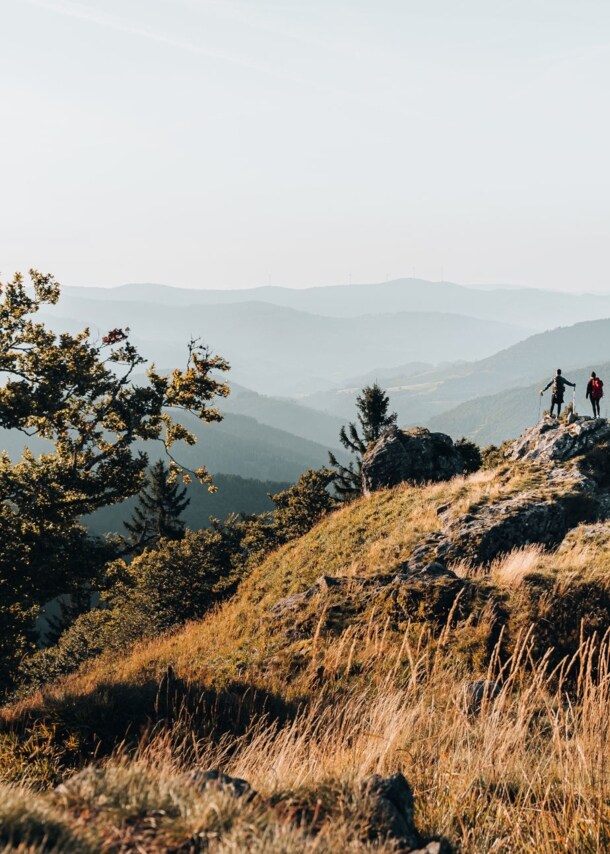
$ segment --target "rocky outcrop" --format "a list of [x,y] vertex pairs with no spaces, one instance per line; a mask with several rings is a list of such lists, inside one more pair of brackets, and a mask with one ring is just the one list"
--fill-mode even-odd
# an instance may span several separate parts
[[[442,524],[440,529],[429,534],[420,542],[411,555],[412,566],[423,567],[437,561],[446,566],[462,561],[479,566],[489,565],[497,557],[530,544],[538,544],[546,548],[557,547],[569,531],[581,522],[593,522],[610,517],[610,451],[605,451],[610,442],[610,421],[578,417],[567,423],[548,418],[523,433],[506,451],[506,459],[534,465],[538,472],[536,478],[540,484],[515,495],[473,508],[466,514],[454,516],[449,504],[441,506],[438,511]],[[406,481],[437,481],[446,479],[462,471],[464,467],[459,445],[454,445],[449,437],[422,430],[403,432],[393,427],[367,453],[363,461],[363,481],[368,491]]]
[[[325,630],[339,633],[356,620],[360,614],[368,614],[372,606],[378,613],[385,613],[396,625],[412,619],[427,620],[434,625],[444,625],[452,612],[458,618],[469,606],[470,595],[474,589],[467,580],[460,578],[451,570],[439,562],[420,563],[410,560],[401,565],[397,573],[364,577],[346,576],[322,576],[308,589],[280,600],[268,612],[268,618],[283,624],[282,630],[287,637],[294,640],[311,635],[320,622]],[[460,607],[455,613],[456,599]]]
[[449,523],[444,531],[446,547],[437,549],[436,556],[450,563],[464,559],[476,565],[486,565],[499,556],[531,544],[538,544],[546,548],[553,548],[560,544],[568,531],[581,521],[595,519],[598,514],[598,506],[593,498],[583,493],[544,500],[543,496],[517,497],[484,507],[472,514],[468,514]]
[[423,428],[417,428],[404,432],[393,425],[365,454],[362,463],[363,490],[365,494],[384,488],[395,486],[402,482],[419,483],[448,480],[457,475],[463,473],[466,467],[466,461],[460,447],[448,436],[442,433],[433,433]]
[[563,462],[586,454],[596,447],[610,441],[610,422],[606,419],[597,419],[581,416],[569,423],[562,423],[555,419],[547,417],[534,426],[524,431],[516,441],[512,443],[506,454],[508,460],[523,460],[542,463],[555,462]]
[[474,509],[467,514],[451,518],[449,510],[441,530],[429,534],[414,550],[411,557],[413,562],[420,565],[435,561],[450,565],[463,561],[476,566],[486,566],[498,557],[528,545],[537,544],[549,549],[558,546],[570,530],[582,521],[594,521],[604,514],[604,501],[592,490],[584,488],[578,480],[571,479],[572,491],[545,494],[544,490],[529,492]]

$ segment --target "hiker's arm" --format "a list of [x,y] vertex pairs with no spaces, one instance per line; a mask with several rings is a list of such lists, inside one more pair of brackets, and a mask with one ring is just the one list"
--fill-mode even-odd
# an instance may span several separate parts
[[553,383],[553,380],[551,380],[541,391],[541,393],[543,393],[550,388]]

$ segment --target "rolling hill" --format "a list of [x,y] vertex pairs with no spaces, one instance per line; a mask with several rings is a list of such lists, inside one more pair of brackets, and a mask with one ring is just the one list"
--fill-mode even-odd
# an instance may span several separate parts
[[[562,367],[566,375],[582,367],[592,369],[607,362],[610,352],[610,319],[602,319],[559,328],[532,336],[491,356],[475,362],[464,362],[416,371],[409,370],[404,374],[390,375],[385,385],[390,395],[391,407],[398,412],[400,423],[408,425],[423,423],[437,424],[435,420],[456,407],[483,396],[498,395],[498,401],[505,391],[539,383],[544,376],[552,377],[557,367]],[[344,387],[308,396],[302,401],[308,405],[344,417],[353,412],[355,397],[368,375],[364,375],[349,388]]]
[[610,315],[610,294],[576,294],[530,288],[519,288],[494,285],[471,287],[448,282],[435,282],[412,278],[402,278],[386,282],[295,289],[283,287],[263,287],[227,290],[174,288],[156,284],[130,284],[115,288],[66,288],[66,293],[85,298],[119,301],[146,301],[168,306],[227,305],[256,301],[315,314],[338,317],[355,317],[361,314],[397,313],[406,311],[456,313],[487,320],[501,321],[543,330]]
[[480,359],[527,337],[529,330],[499,321],[487,321],[445,312],[408,312],[340,317],[321,316],[261,302],[244,302],[231,305],[161,305],[144,302],[114,302],[111,290],[104,300],[95,300],[71,296],[63,297],[58,306],[45,309],[40,316],[58,330],[68,321],[87,325],[100,337],[110,328],[130,326],[132,339],[144,355],[161,366],[182,365],[186,356],[185,344],[193,337],[199,337],[216,352],[227,358],[232,367],[231,377],[238,383],[261,393],[294,397],[343,382],[344,378],[369,371],[372,365],[391,367],[411,361],[454,361],[458,359]]
[[256,419],[259,423],[285,431],[299,437],[331,447],[337,445],[339,431],[345,419],[303,405],[292,400],[263,395],[229,380],[231,395],[217,403],[222,412],[248,416]]
[[[180,444],[174,447],[176,459],[194,470],[203,464],[212,472],[235,475],[243,478],[284,483],[296,481],[301,473],[308,468],[318,468],[328,463],[328,447],[260,423],[251,417],[227,413],[221,423],[202,424],[189,414],[185,414],[182,420],[198,437],[198,443],[192,447]],[[26,445],[36,454],[49,452],[51,444],[36,437],[26,440],[18,431],[0,430],[0,448],[7,451],[13,459],[17,459]],[[153,461],[163,457],[163,449],[160,443],[153,442],[147,443],[139,442],[134,445],[135,450],[145,450]],[[345,459],[345,454],[335,449],[339,459]]]

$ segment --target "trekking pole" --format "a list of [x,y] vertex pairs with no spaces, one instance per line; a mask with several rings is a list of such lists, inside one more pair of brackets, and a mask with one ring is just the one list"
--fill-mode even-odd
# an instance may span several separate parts
[[576,415],[576,407],[575,403],[576,399],[576,385],[575,383],[573,390],[573,415]]
[[539,394],[539,404],[538,409],[537,424],[540,420],[542,403],[542,394]]

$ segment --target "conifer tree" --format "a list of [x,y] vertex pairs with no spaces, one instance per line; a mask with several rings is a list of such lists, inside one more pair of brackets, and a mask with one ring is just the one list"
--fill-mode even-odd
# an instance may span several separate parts
[[186,489],[171,478],[169,470],[162,460],[158,460],[150,469],[130,522],[123,523],[130,536],[130,543],[135,547],[147,546],[161,538],[174,540],[183,538],[185,531],[185,523],[179,518],[191,501],[186,496]]
[[335,491],[341,500],[350,501],[362,493],[362,458],[368,447],[380,438],[384,431],[396,423],[397,413],[388,413],[389,405],[389,398],[385,391],[376,383],[364,388],[356,400],[357,418],[358,424],[351,422],[340,430],[339,437],[341,444],[356,458],[346,466],[341,464],[333,453],[329,451],[329,461],[336,471],[334,483]]

